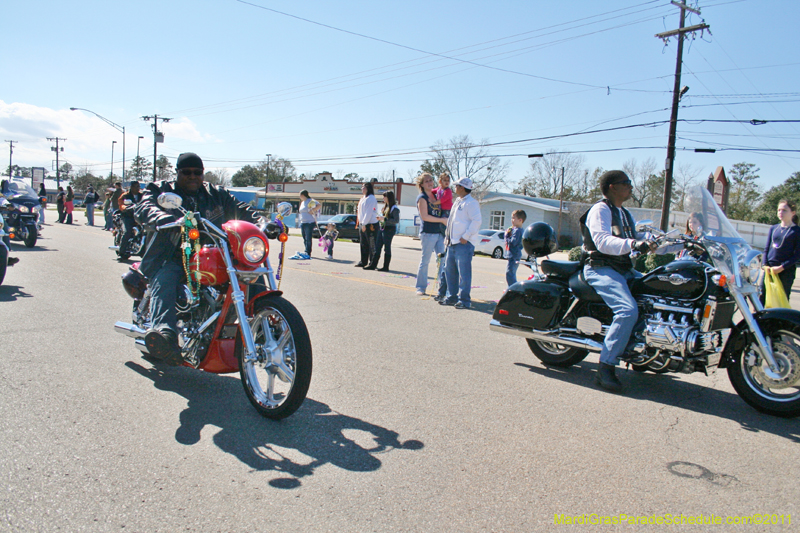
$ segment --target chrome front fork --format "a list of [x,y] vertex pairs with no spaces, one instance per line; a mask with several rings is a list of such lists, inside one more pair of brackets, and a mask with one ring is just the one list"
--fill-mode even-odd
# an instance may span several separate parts
[[[765,338],[751,311],[750,307],[747,300],[742,293],[736,290],[732,290],[731,292],[743,316],[751,331],[755,337],[757,345],[759,351],[766,361],[771,371],[778,373],[780,369],[774,357],[770,342]],[[749,295],[754,307],[758,310],[763,310],[763,306],[761,306],[757,293]]]

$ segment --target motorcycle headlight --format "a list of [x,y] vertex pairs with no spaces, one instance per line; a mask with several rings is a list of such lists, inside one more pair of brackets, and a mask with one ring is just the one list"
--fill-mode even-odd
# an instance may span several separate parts
[[258,237],[251,237],[246,240],[243,246],[243,255],[248,262],[255,264],[263,262],[266,252],[266,246],[263,240]]
[[761,274],[762,262],[762,253],[756,250],[750,249],[741,260],[741,267],[740,271],[743,279],[745,279],[750,283],[754,285],[758,283]]

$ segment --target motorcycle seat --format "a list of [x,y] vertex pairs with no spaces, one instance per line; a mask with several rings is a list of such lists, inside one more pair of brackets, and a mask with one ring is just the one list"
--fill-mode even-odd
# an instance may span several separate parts
[[566,261],[544,260],[540,264],[541,270],[545,275],[561,279],[567,280],[576,272],[581,269],[581,261]]
[[578,299],[589,302],[603,302],[602,298],[599,295],[586,281],[584,276],[583,269],[579,268],[569,279],[569,287]]

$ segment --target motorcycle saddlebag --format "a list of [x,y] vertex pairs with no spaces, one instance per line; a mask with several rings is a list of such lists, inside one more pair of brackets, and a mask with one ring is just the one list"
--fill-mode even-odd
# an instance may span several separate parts
[[509,287],[495,307],[493,318],[502,324],[513,325],[531,329],[543,330],[550,329],[557,326],[559,321],[569,304],[570,295],[569,290],[565,285],[544,281],[529,280],[516,283]]

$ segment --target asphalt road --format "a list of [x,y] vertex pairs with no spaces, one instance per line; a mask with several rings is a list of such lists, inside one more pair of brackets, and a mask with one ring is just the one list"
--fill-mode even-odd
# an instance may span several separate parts
[[[784,526],[718,526],[702,530],[736,531],[789,530],[787,515],[800,524],[798,465],[800,422],[760,415],[737,397],[724,371],[709,376],[622,373],[625,394],[608,394],[593,385],[596,355],[568,370],[547,369],[537,362],[521,339],[488,331],[492,303],[504,291],[504,262],[480,256],[474,259],[474,310],[457,310],[414,295],[414,277],[419,257],[419,241],[396,237],[391,274],[354,269],[359,245],[338,241],[334,260],[288,261],[282,288],[306,319],[314,349],[314,371],[308,399],[295,415],[279,423],[260,418],[245,397],[238,375],[209,375],[189,369],[155,366],[142,359],[131,340],[114,332],[113,322],[129,318],[130,301],[118,282],[127,265],[115,261],[109,233],[85,226],[46,225],[41,243],[31,250],[14,243],[12,252],[21,258],[0,288],[0,411],[0,531],[553,531],[555,515],[676,517],[782,515]],[[598,531],[637,531],[644,526],[627,524],[589,528]],[[299,236],[290,237],[289,255],[302,248]]]

